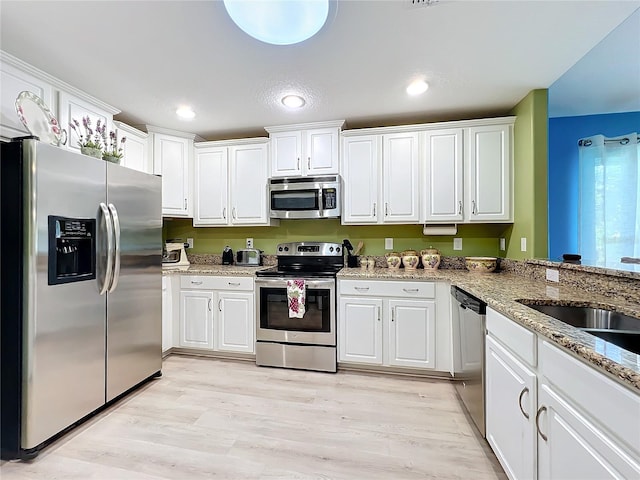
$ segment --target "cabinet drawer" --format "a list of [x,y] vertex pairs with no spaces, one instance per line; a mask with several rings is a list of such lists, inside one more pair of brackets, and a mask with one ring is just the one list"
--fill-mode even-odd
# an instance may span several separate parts
[[487,330],[491,335],[499,340],[513,352],[531,366],[536,366],[537,359],[536,350],[536,342],[537,338],[535,334],[501,314],[489,308],[487,309],[486,326]]
[[196,275],[182,275],[180,284],[182,289],[198,289],[215,290],[248,291],[253,291],[254,285],[254,281],[253,277],[240,277],[218,276]]
[[640,396],[636,393],[630,391],[583,362],[546,341],[540,341],[540,372],[556,390],[560,391],[575,405],[593,421],[599,424],[605,429],[622,440],[636,452],[640,454],[640,436],[638,428],[640,424]]
[[341,295],[387,296],[392,297],[417,298],[435,298],[435,282],[376,281],[340,280],[339,285],[339,291]]

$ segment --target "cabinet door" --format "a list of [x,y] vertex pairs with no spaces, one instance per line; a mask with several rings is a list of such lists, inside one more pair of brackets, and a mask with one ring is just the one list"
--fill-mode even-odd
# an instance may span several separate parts
[[78,144],[79,136],[68,126],[74,119],[80,123],[80,132],[84,133],[84,129],[82,119],[84,117],[89,117],[91,124],[91,128],[95,133],[95,128],[99,119],[102,125],[107,125],[107,130],[113,130],[112,118],[112,114],[103,110],[96,106],[86,101],[64,92],[60,92],[59,97],[59,114],[58,119],[62,128],[67,129],[69,138],[66,144],[66,148],[79,152],[81,150]]
[[507,125],[495,125],[469,128],[467,156],[468,186],[469,197],[467,201],[471,203],[467,218],[471,221],[512,221],[511,196],[511,166],[512,160],[510,138],[511,127]]
[[190,191],[189,186],[189,139],[160,134],[154,134],[153,146],[154,172],[162,174],[162,214],[168,216],[185,217],[189,216]]
[[419,197],[418,193],[419,177],[419,138],[418,133],[397,133],[383,136],[383,187],[384,199],[383,222],[388,223],[419,223]]
[[213,349],[213,291],[198,291],[182,290],[180,296],[180,337],[179,342],[181,347],[185,347],[209,349]]
[[229,150],[225,147],[216,148],[196,149],[194,164],[194,213],[193,226],[228,225],[230,214],[228,207],[228,167],[227,154]]
[[486,437],[501,465],[510,479],[536,479],[536,437],[535,424],[536,402],[536,375],[490,336],[486,336],[485,392],[486,424]]
[[172,282],[170,277],[164,276],[162,278],[162,351],[163,353],[173,347],[173,312],[172,289]]
[[361,137],[344,137],[342,164],[341,170],[343,179],[343,205],[342,224],[369,224],[378,222],[380,208],[378,204],[380,156],[381,148],[381,136],[363,136]]
[[339,304],[338,333],[338,361],[382,365],[383,360],[382,345],[382,300],[370,298],[359,298],[341,297]]
[[334,128],[325,128],[323,129],[315,129],[304,132],[305,140],[305,157],[304,170],[305,174],[310,175],[338,174],[339,130]]
[[623,479],[640,479],[640,464],[637,456],[621,450],[615,441],[588,420],[547,383],[541,383],[538,400],[539,407],[538,460],[538,479],[584,480]]
[[230,192],[231,220],[232,224],[266,224],[269,216],[267,198],[268,170],[267,143],[237,146],[229,148],[230,162]]
[[426,132],[425,141],[426,160],[424,178],[425,189],[423,189],[424,209],[423,222],[451,222],[463,220],[463,129],[451,129]]
[[[121,160],[121,165],[125,166],[132,169],[147,173],[151,173],[153,168],[150,168],[148,138],[142,131],[139,136],[132,133],[131,129],[126,131],[123,129],[118,128],[117,133],[117,137],[118,145],[122,145],[123,152],[123,156]],[[121,144],[120,140],[126,138],[125,144]]]
[[399,300],[391,299],[388,303],[387,315],[389,330],[389,365],[425,368],[435,369],[435,301]]
[[292,131],[290,132],[278,132],[270,134],[271,154],[272,163],[271,174],[272,177],[297,176],[302,174],[302,159],[301,155],[302,137],[301,131]]
[[248,293],[226,292],[222,291],[216,293],[217,317],[216,321],[215,350],[232,352],[255,353],[254,330],[255,332],[254,309],[254,297],[252,293]]

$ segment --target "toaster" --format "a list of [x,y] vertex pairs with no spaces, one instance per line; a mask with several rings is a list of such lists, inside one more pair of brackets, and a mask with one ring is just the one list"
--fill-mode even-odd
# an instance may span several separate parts
[[239,249],[237,252],[237,260],[236,264],[240,266],[259,266],[261,263],[261,257],[262,251],[258,249]]

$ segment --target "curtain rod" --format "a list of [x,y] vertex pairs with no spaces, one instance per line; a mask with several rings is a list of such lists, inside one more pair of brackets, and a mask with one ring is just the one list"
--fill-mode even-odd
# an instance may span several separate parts
[[[618,143],[622,145],[627,145],[631,140],[625,136],[624,138],[612,139],[605,139],[604,142],[605,144],[612,143]],[[577,142],[579,146],[587,147],[592,145],[593,141],[589,139],[582,139]],[[637,143],[640,143],[640,135],[636,137]]]

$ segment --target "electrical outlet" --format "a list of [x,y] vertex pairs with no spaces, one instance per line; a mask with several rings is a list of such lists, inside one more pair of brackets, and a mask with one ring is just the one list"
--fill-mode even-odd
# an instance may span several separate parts
[[546,280],[552,282],[559,282],[559,271],[555,269],[548,269],[547,267],[546,272]]
[[253,248],[253,238],[246,238],[246,248]]
[[385,249],[388,250],[393,250],[393,238],[385,238]]
[[462,238],[454,238],[453,241],[453,250],[462,250]]
[[194,244],[194,239],[192,238],[187,238],[188,249],[189,248],[193,248]]
[[499,241],[499,247],[501,251],[505,251],[506,249],[506,242],[505,238],[500,238]]
[[522,252],[526,252],[527,250],[527,241],[526,237],[522,237],[521,240],[521,250]]

